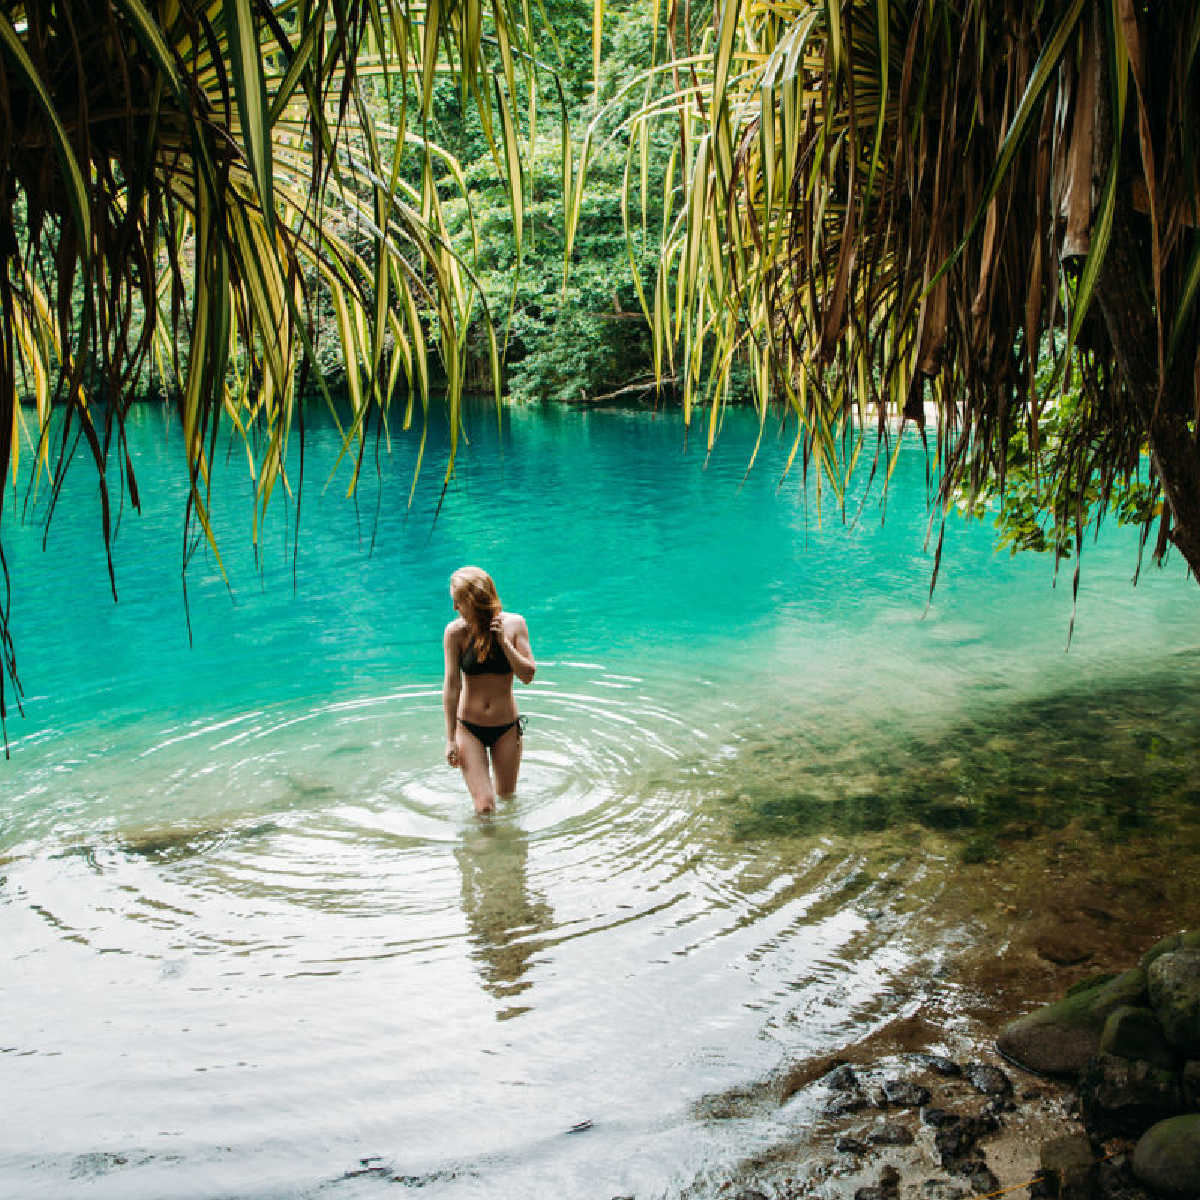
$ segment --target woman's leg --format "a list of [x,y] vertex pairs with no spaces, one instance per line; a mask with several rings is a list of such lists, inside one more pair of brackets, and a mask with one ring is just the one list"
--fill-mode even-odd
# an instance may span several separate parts
[[495,794],[489,772],[487,750],[476,737],[460,725],[457,731],[456,742],[458,749],[460,767],[477,813],[481,814],[493,811],[495,807]]
[[494,744],[491,751],[492,764],[496,792],[501,796],[509,796],[515,793],[522,754],[523,741],[519,725],[515,725]]

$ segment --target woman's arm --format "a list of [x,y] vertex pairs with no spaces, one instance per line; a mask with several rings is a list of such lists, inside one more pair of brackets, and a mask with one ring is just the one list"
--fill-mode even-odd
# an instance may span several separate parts
[[450,766],[457,766],[457,747],[456,743],[457,713],[462,684],[457,653],[457,642],[453,622],[447,625],[444,634],[444,661],[443,704],[446,727],[446,759]]
[[508,614],[510,629],[504,629],[504,617],[498,616],[493,620],[491,629],[517,677],[525,684],[531,683],[537,669],[529,638],[527,626],[524,618],[516,614]]

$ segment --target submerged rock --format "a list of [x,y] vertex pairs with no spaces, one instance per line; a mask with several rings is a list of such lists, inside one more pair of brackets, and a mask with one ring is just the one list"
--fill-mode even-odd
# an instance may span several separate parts
[[1174,1200],[1193,1200],[1200,1195],[1200,1113],[1170,1118],[1155,1124],[1140,1139],[1134,1152],[1133,1165],[1136,1178],[1155,1191]]
[[922,1108],[921,1116],[924,1123],[936,1127],[956,1123],[963,1119],[960,1115],[939,1107],[930,1107]]
[[921,1107],[929,1102],[931,1095],[928,1089],[910,1081],[898,1080],[885,1080],[882,1086],[882,1092],[887,1104],[899,1107]]
[[1099,1051],[1100,1036],[1109,1014],[1119,1006],[1144,1004],[1146,994],[1146,974],[1140,967],[1111,978],[1105,978],[1012,1022],[1004,1028],[997,1041],[997,1048],[1005,1057],[1028,1069],[1045,1074],[1068,1075],[1077,1073],[1091,1057]]
[[1161,954],[1152,961],[1147,971],[1147,978],[1150,1003],[1162,1026],[1166,1039],[1181,1056],[1188,1058],[1200,1058],[1200,948],[1182,948]]
[[999,1188],[999,1179],[983,1161],[974,1163],[968,1173],[968,1176],[972,1190],[979,1195],[990,1195]]
[[962,1074],[960,1066],[952,1060],[944,1056],[933,1054],[919,1054],[915,1056],[918,1062],[927,1069],[945,1077],[956,1077]]
[[820,1081],[832,1091],[842,1091],[859,1090],[860,1086],[858,1077],[848,1064],[844,1064],[828,1072]]
[[964,1073],[969,1083],[977,1090],[987,1096],[1008,1098],[1013,1094],[1013,1086],[1007,1075],[998,1068],[987,1064],[971,1063],[965,1069]]
[[962,1200],[970,1194],[964,1186],[942,1179],[932,1178],[926,1180],[922,1186],[925,1196],[932,1200]]
[[962,1118],[936,1126],[934,1142],[940,1166],[954,1174],[969,1175],[979,1161],[976,1141],[982,1130],[971,1118]]
[[914,1135],[907,1127],[898,1123],[889,1122],[869,1132],[869,1140],[876,1145],[911,1145],[914,1141]]
[[1179,1078],[1176,1073],[1143,1061],[1129,1060],[1110,1055],[1098,1055],[1088,1061],[1079,1079],[1079,1097],[1085,1121],[1089,1129],[1103,1136],[1116,1135],[1136,1136],[1152,1123],[1179,1112],[1182,1097]]
[[1109,1014],[1101,1034],[1099,1046],[1100,1053],[1145,1061],[1164,1068],[1171,1068],[1174,1064],[1174,1057],[1167,1043],[1162,1026],[1152,1008],[1122,1005]]
[[854,1195],[854,1200],[894,1200],[900,1193],[900,1172],[892,1166],[885,1166],[880,1173],[880,1180],[875,1187],[859,1188]]

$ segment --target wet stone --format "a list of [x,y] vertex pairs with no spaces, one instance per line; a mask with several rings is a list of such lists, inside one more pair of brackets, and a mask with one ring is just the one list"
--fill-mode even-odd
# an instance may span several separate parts
[[1172,1200],[1195,1200],[1200,1173],[1200,1112],[1160,1121],[1145,1132],[1137,1143],[1133,1159],[1133,1169],[1137,1180],[1149,1187],[1152,1191]]
[[1182,1098],[1178,1075],[1141,1061],[1132,1061],[1107,1055],[1098,1055],[1088,1061],[1079,1080],[1079,1095],[1085,1121],[1089,1129],[1103,1136],[1116,1135],[1136,1136],[1153,1123],[1179,1112]]
[[860,1090],[859,1080],[849,1065],[843,1065],[834,1069],[824,1076],[821,1082],[831,1090],[836,1091]]
[[889,1165],[883,1168],[880,1175],[878,1184],[857,1189],[854,1194],[855,1200],[895,1200],[899,1192],[900,1174],[893,1166]]
[[1091,1200],[1094,1171],[1094,1157],[1089,1139],[1084,1135],[1067,1135],[1043,1143],[1040,1150],[1040,1165],[1043,1182],[1050,1186],[1047,1194],[1059,1200]]
[[896,1123],[887,1122],[878,1129],[870,1131],[869,1140],[876,1145],[911,1145],[914,1141],[914,1135],[906,1126]]
[[1152,961],[1147,972],[1150,1003],[1160,1022],[1167,1041],[1183,1056],[1190,1058],[1200,1056],[1200,948],[1182,948],[1161,955]]
[[930,1200],[963,1200],[971,1194],[964,1186],[942,1179],[933,1178],[925,1180],[922,1186],[923,1194]]
[[935,1073],[947,1077],[956,1077],[962,1074],[961,1067],[952,1060],[944,1056],[929,1054],[917,1054],[916,1059],[922,1066]]
[[866,1152],[868,1148],[867,1144],[857,1138],[847,1135],[842,1135],[837,1137],[834,1144],[837,1151],[841,1153],[850,1154],[861,1154]]
[[1101,1034],[1099,1049],[1102,1054],[1112,1054],[1123,1058],[1143,1060],[1165,1068],[1173,1067],[1174,1056],[1167,1042],[1161,1025],[1153,1010],[1147,1007],[1126,1005],[1119,1007],[1109,1014]]
[[871,1102],[863,1092],[857,1090],[837,1094],[826,1103],[823,1110],[826,1116],[836,1117],[849,1115],[860,1111],[869,1106]]
[[756,1189],[746,1189],[736,1194],[734,1200],[768,1200],[768,1196]]
[[1166,936],[1145,952],[1140,961],[1140,965],[1143,969],[1147,969],[1155,959],[1166,953],[1173,952],[1180,949],[1193,949],[1200,948],[1200,930],[1193,930],[1174,933]]
[[999,1189],[999,1179],[983,1162],[974,1165],[967,1173],[971,1188],[978,1194],[989,1194]]
[[996,1067],[984,1064],[972,1063],[965,1068],[964,1075],[974,1088],[986,1095],[996,1097],[1010,1097],[1014,1090],[1011,1081],[1003,1071]]
[[1037,1010],[1008,1024],[997,1039],[997,1047],[1005,1057],[1031,1070],[1051,1074],[1074,1075],[1098,1049],[1101,1031],[1110,1012],[1119,1006],[1145,1004],[1146,973],[1138,967],[1115,977],[1101,976],[1069,991],[1065,999]]
[[967,1173],[969,1161],[975,1156],[976,1128],[972,1121],[962,1119],[936,1127],[934,1142],[940,1162],[943,1168],[958,1174]]
[[924,1107],[921,1112],[921,1117],[924,1123],[936,1127],[957,1123],[963,1119],[960,1115],[939,1107]]
[[931,1094],[927,1088],[906,1080],[886,1080],[882,1086],[883,1097],[888,1105],[900,1107],[920,1107],[927,1104],[931,1098]]

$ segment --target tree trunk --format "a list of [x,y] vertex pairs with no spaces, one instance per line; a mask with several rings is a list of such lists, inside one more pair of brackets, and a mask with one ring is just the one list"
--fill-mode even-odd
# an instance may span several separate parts
[[[1158,333],[1150,284],[1151,272],[1141,233],[1135,225],[1130,193],[1124,187],[1119,194],[1108,248],[1097,282],[1095,295],[1138,425],[1148,438],[1153,470],[1160,480],[1170,520],[1169,538],[1187,561],[1194,578],[1200,583],[1200,444],[1189,427],[1194,385],[1190,371],[1170,370],[1159,393]],[[1176,307],[1164,295],[1163,308],[1169,315]],[[1112,132],[1102,127],[1102,136]]]

